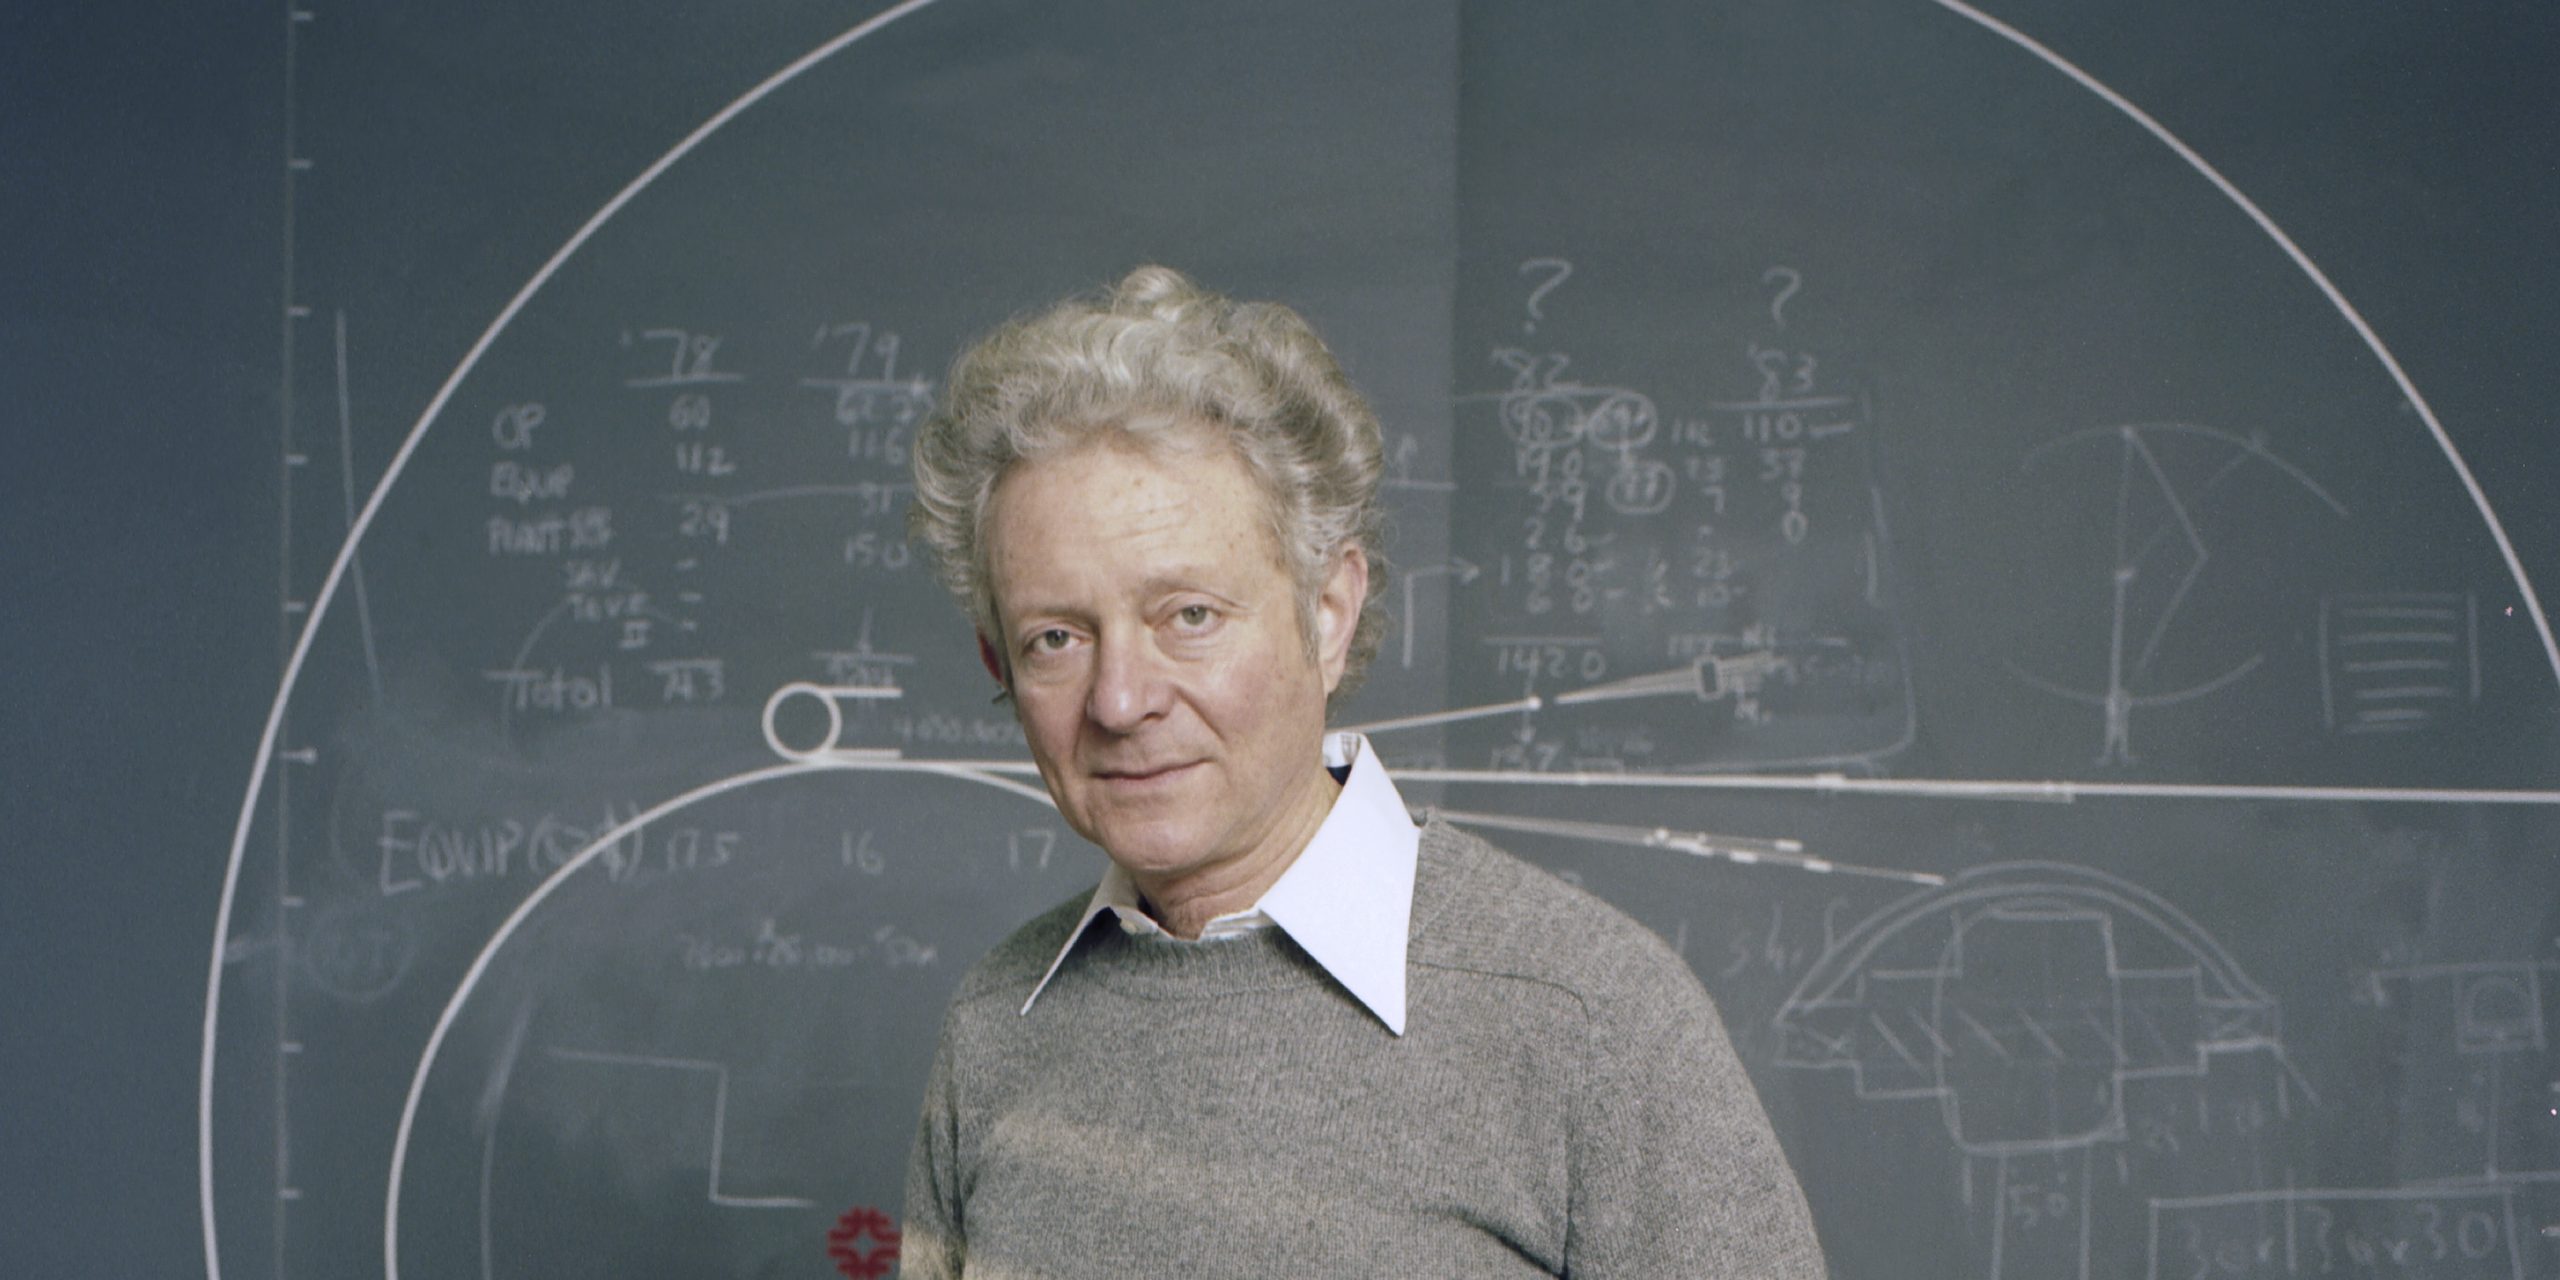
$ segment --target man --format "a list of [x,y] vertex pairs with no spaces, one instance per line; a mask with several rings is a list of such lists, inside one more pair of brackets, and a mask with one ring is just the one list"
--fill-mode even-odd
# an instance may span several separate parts
[[1275,304],[1237,304],[1151,266],[1098,302],[1071,302],[997,330],[961,359],[915,447],[915,532],[975,621],[984,662],[1015,706],[1039,771],[1065,819],[1110,857],[1101,885],[1024,926],[965,976],[947,1017],[908,1175],[903,1274],[910,1276],[1466,1276],[1819,1277],[1823,1270],[1801,1194],[1703,989],[1668,947],[1619,912],[1435,818],[1418,829],[1368,744],[1323,726],[1379,645],[1381,445],[1376,420],[1303,320]]

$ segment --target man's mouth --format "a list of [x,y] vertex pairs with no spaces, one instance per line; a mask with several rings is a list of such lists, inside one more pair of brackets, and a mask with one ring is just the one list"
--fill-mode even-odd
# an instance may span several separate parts
[[1094,777],[1106,783],[1126,785],[1141,785],[1170,779],[1195,766],[1199,762],[1174,763],[1103,769],[1094,770]]

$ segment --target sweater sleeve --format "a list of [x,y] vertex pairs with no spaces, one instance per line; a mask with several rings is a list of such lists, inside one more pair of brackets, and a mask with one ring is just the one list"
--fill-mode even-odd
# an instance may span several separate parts
[[927,1086],[905,1178],[903,1219],[900,1225],[899,1277],[903,1280],[956,1280],[963,1272],[966,1244],[957,1159],[957,1108],[954,1097],[954,1025],[958,1019],[956,1007],[946,1018]]
[[1760,1280],[1821,1280],[1826,1271],[1803,1194],[1709,997],[1680,961],[1663,948],[1632,966],[1655,971],[1660,979],[1592,1009],[1583,1096],[1577,1100],[1565,1274],[1578,1280],[1671,1276]]

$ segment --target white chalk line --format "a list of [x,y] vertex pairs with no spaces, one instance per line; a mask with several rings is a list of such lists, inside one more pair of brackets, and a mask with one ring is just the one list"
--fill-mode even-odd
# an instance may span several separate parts
[[709,1171],[705,1189],[706,1202],[720,1207],[754,1209],[805,1209],[815,1206],[812,1200],[788,1196],[742,1196],[723,1191],[722,1179],[725,1169],[726,1112],[731,1078],[726,1063],[663,1056],[552,1048],[546,1053],[554,1059],[604,1065],[628,1065],[710,1074],[714,1083],[710,1141]]
[[1847,863],[1808,853],[1800,841],[1790,838],[1739,837],[1706,832],[1551,819],[1441,809],[1440,816],[1457,825],[1676,852],[1697,857],[1726,860],[1741,866],[1774,865],[1808,873],[1872,877],[1930,886],[1943,885],[1944,875]]
[[257,806],[278,746],[285,711],[321,624],[355,556],[356,548],[429,430],[462,383],[526,305],[594,234],[666,171],[730,121],[806,71],[890,23],[932,4],[936,0],[902,0],[789,63],[706,120],[624,187],[581,226],[516,293],[444,381],[390,461],[344,541],[306,615],[262,729],[248,787],[235,829],[218,905],[207,980],[198,1091],[198,1159],[199,1209],[208,1280],[221,1279],[214,1193],[212,1117],[216,1042],[225,951],[235,910],[241,869]]
[[[1697,790],[2064,803],[2087,799],[2133,799],[2323,803],[2411,803],[2485,805],[2560,805],[2560,790],[2118,782],[2059,779],[1970,779],[1865,777],[1832,772],[1803,774],[1751,773],[1684,774],[1611,771],[1535,772],[1389,765],[1386,772],[1400,783],[1682,791]],[[787,752],[790,760],[850,767],[904,767],[988,775],[1037,776],[1037,766],[1028,760],[988,758],[885,758],[872,751]]]
[[1525,713],[1538,711],[1545,703],[1536,694],[1507,702],[1457,710],[1419,714],[1373,721],[1347,727],[1343,731],[1371,735],[1415,728],[1427,727],[1518,712]]
[[2560,805],[2560,790],[2525,790],[2107,782],[2098,781],[1893,778],[1855,777],[1835,773],[1774,775],[1732,774],[1647,774],[1616,772],[1532,772],[1435,768],[1389,768],[1399,781],[1478,785],[1792,792],[1840,795],[1922,797],[1935,799],[2070,802],[2077,800],[2133,798],[2238,801]]

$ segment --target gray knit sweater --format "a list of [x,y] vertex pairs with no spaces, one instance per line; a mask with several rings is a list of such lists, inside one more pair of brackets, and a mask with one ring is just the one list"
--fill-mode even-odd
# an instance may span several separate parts
[[1082,911],[1081,896],[1027,924],[966,975],[947,1016],[907,1176],[903,1277],[1738,1277],[1808,1280],[1824,1274],[1803,1198],[1709,999],[1683,963],[1650,932],[1606,904],[1436,819],[1423,828],[1410,938],[1407,1034],[1397,1038],[1276,928],[1231,940],[1192,944],[1093,926],[1027,1015],[1021,1005]]

